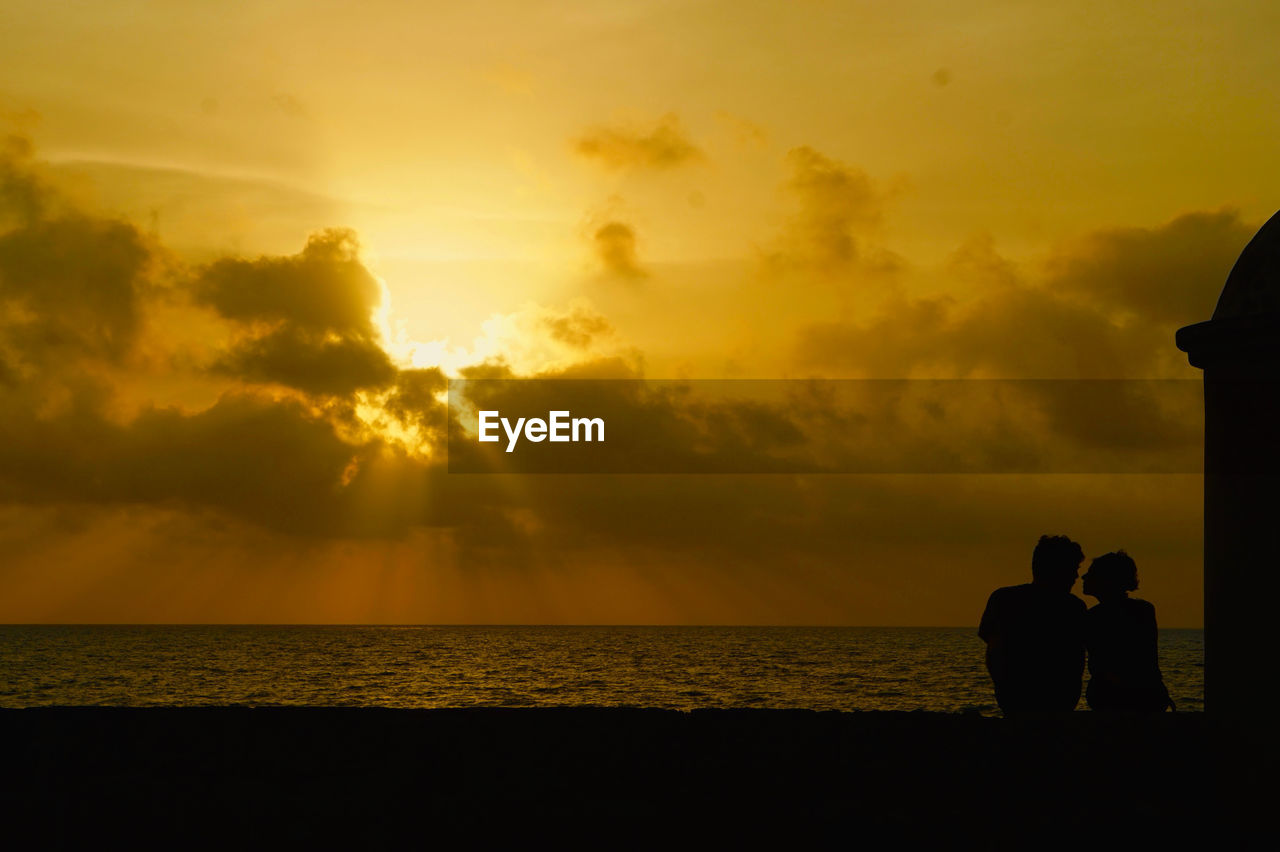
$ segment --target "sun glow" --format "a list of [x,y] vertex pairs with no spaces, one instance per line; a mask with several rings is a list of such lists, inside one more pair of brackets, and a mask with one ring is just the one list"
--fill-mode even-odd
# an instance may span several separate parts
[[[1197,624],[1201,605],[1201,483],[1168,478],[1112,486],[988,479],[885,483],[865,478],[560,478],[517,475],[499,450],[491,478],[447,475],[444,426],[477,427],[464,399],[446,420],[445,378],[1200,378],[1173,345],[1175,328],[1208,318],[1231,264],[1280,196],[1280,171],[1271,167],[1280,111],[1259,108],[1277,75],[1273,2],[1188,0],[1152,17],[1145,3],[963,4],[918,0],[910,14],[885,4],[574,3],[549,15],[542,4],[306,4],[266,0],[240,11],[209,3],[78,4],[71,19],[55,4],[8,0],[0,44],[5,65],[0,140],[0,533],[0,620],[401,619],[966,624],[977,615],[970,593],[1002,584],[1046,525],[1097,546],[1164,555],[1148,569],[1170,624]],[[1162,440],[1176,438],[1185,412],[1151,411]],[[1073,436],[1107,437],[1108,430],[1066,420]],[[379,585],[380,570],[407,586]]]

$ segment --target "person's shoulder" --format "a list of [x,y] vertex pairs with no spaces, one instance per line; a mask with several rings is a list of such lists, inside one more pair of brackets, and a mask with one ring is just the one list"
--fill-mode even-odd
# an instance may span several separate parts
[[1027,599],[1031,587],[1030,583],[1021,585],[1001,587],[996,589],[989,595],[987,609],[999,609],[1011,606],[1018,606]]
[[979,636],[989,640],[994,636],[1004,632],[1007,626],[1011,611],[1016,611],[1019,607],[1018,602],[1021,586],[1009,586],[995,589],[990,595],[979,626]]
[[1154,617],[1155,611],[1154,605],[1145,599],[1137,598],[1128,598],[1125,605],[1134,613],[1146,617]]

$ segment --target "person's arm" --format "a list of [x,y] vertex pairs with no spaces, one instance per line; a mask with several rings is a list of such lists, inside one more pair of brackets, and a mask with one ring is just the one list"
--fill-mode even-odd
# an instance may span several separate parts
[[1084,602],[1072,595],[1075,609],[1073,620],[1074,643],[1077,649],[1077,661],[1079,674],[1083,678],[1086,662],[1086,651],[1089,639],[1089,630],[1088,609]]
[[1086,654],[1088,643],[1088,616],[1087,607],[1082,600],[1072,595],[1073,605],[1075,609],[1071,627],[1073,634],[1072,640],[1074,647],[1074,683],[1075,683],[1073,708],[1077,705],[1084,691],[1084,673],[1086,666]]
[[1002,637],[996,636],[985,637],[986,645],[985,661],[987,670],[993,681],[997,686],[1001,683],[1005,669],[1005,663],[1006,657],[1004,643]]
[[981,620],[978,633],[986,644],[985,661],[987,670],[993,681],[997,686],[1001,683],[1005,671],[1006,653],[999,592],[998,590],[990,596]]
[[1154,606],[1148,602],[1144,610],[1143,641],[1152,664],[1158,672],[1158,627],[1156,619]]
[[1158,628],[1154,606],[1148,602],[1146,609],[1147,613],[1146,623],[1144,627],[1144,642],[1148,650],[1150,665],[1160,689],[1163,693],[1165,704],[1161,711],[1167,708],[1176,712],[1176,706],[1165,685],[1159,665],[1158,638]]

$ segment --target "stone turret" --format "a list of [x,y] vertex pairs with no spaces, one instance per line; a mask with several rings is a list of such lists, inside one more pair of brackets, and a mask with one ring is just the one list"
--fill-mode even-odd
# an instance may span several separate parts
[[1206,710],[1216,716],[1268,710],[1277,642],[1275,624],[1280,606],[1280,216],[1279,212],[1263,226],[1240,255],[1227,280],[1211,320],[1177,330],[1176,346],[1187,353],[1191,364],[1204,370],[1205,418],[1204,556],[1206,652]]

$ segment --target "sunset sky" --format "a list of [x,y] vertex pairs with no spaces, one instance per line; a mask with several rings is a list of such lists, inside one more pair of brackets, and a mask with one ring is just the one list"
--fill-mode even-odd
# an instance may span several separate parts
[[1172,341],[1177,327],[1208,318],[1236,255],[1280,203],[1274,141],[1280,137],[1280,7],[1268,2],[1075,3],[423,2],[12,2],[0,16],[0,337],[0,622],[975,624],[991,588],[1028,580],[1031,548],[1041,533],[1068,533],[1092,556],[1125,547],[1164,626],[1201,624],[1202,479],[1195,475],[473,476],[446,472],[444,384],[453,377],[1199,379]]

